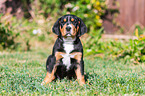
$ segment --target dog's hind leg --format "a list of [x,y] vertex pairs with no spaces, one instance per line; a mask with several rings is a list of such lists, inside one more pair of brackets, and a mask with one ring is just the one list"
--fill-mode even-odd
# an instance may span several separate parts
[[44,80],[41,84],[42,85],[47,84],[53,80],[55,79],[55,78],[54,74],[56,70],[56,66],[52,71],[51,73],[49,72],[48,71]]
[[54,56],[50,55],[47,60],[46,64],[46,68],[47,72],[46,76],[44,80],[41,84],[42,85],[46,84],[50,82],[55,79],[54,73],[55,74],[57,68],[56,59]]

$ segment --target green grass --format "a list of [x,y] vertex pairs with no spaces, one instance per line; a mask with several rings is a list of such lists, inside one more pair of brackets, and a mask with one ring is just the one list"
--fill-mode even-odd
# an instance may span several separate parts
[[57,96],[55,95],[64,96],[68,95],[75,96],[77,95],[82,96],[103,95],[122,95],[126,94],[131,95],[141,95],[145,94],[145,64],[133,65],[132,63],[128,62],[124,62],[124,60],[118,60],[118,61],[103,59],[98,58],[90,60],[87,57],[83,60],[85,60],[85,75],[87,79],[86,83],[88,83],[86,85],[82,86],[80,86],[76,80],[66,80],[68,79],[58,80],[54,81],[49,84],[45,86],[40,85],[45,76],[46,72],[45,67],[45,62],[49,53],[50,52],[44,51],[33,51],[29,52],[11,52],[13,53],[6,52],[0,53],[0,95],[48,95]]

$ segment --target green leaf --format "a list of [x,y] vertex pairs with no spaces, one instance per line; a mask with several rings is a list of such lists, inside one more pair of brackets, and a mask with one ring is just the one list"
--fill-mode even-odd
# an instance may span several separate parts
[[142,55],[140,59],[142,60],[140,61],[145,61],[145,55]]

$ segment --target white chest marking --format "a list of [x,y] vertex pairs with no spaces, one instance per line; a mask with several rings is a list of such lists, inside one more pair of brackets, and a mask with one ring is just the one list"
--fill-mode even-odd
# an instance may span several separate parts
[[64,49],[66,53],[67,54],[68,54],[74,49],[74,45],[71,43],[64,43],[64,45],[63,43]]
[[64,47],[65,52],[66,50],[66,54],[61,56],[63,56],[63,59],[62,60],[64,65],[66,65],[67,69],[68,70],[71,64],[71,57],[70,53],[74,48],[73,44],[70,43],[69,45],[69,43],[67,44],[64,43],[63,45]]
[[63,40],[65,41],[63,45],[64,49],[66,53],[66,54],[61,55],[63,56],[62,62],[63,60],[63,64],[67,67],[67,71],[68,70],[71,64],[71,58],[75,57],[72,55],[70,55],[70,53],[74,48],[73,41],[75,40],[68,38],[68,41],[67,39]]

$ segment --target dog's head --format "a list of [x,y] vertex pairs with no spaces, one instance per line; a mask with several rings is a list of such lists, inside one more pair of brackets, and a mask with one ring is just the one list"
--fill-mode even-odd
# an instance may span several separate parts
[[72,38],[76,37],[80,37],[82,35],[87,32],[87,30],[86,26],[82,20],[78,17],[77,16],[68,14],[69,15],[65,15],[58,19],[55,23],[52,29],[52,31],[60,37],[67,38],[68,37],[72,37]]

